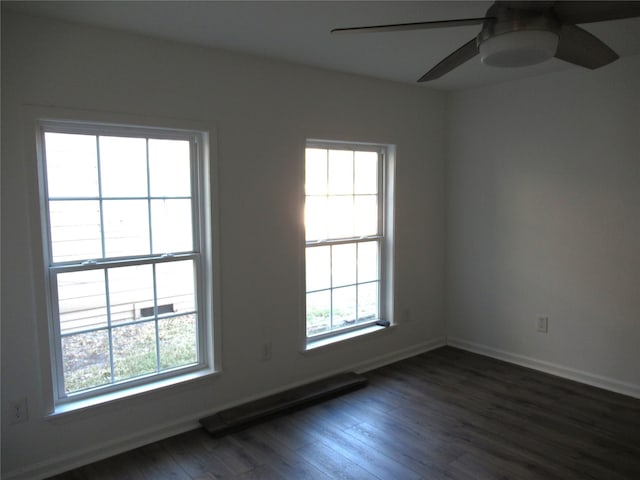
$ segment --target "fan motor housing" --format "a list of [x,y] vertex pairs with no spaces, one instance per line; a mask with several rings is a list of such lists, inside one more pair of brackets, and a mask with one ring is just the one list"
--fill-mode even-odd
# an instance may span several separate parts
[[543,14],[538,13],[534,14],[525,10],[505,9],[498,12],[495,18],[487,19],[483,24],[481,32],[477,35],[477,43],[482,62],[490,66],[507,67],[517,67],[536,64],[555,56],[559,38],[560,22],[551,11]]

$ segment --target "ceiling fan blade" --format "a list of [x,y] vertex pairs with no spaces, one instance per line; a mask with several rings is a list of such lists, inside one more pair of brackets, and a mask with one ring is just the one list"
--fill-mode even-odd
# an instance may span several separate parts
[[597,22],[636,17],[640,16],[640,2],[636,1],[557,1],[554,10],[558,18],[564,23],[577,24]]
[[603,42],[593,35],[580,27],[573,25],[563,25],[559,33],[559,43],[555,57],[571,63],[576,64],[591,69],[596,69],[614,61],[620,57]]
[[423,82],[433,80],[438,78],[469,60],[478,54],[478,47],[476,38],[474,38],[468,42],[441,61],[418,80],[418,82]]
[[481,17],[477,18],[473,18],[449,20],[443,20],[393,24],[369,26],[341,28],[333,28],[330,33],[354,33],[377,32],[404,31],[409,30],[428,29],[449,27],[475,25],[482,24],[485,20],[495,18],[493,17]]

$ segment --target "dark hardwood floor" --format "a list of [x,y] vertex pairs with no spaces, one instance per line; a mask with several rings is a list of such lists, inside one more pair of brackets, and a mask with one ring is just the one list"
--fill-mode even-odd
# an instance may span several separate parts
[[237,433],[214,439],[202,430],[193,431],[53,477],[57,480],[86,479],[249,479],[434,479],[447,479],[640,480],[640,400],[616,394],[453,348],[446,347],[367,373],[369,385],[365,388],[291,414],[270,420]]

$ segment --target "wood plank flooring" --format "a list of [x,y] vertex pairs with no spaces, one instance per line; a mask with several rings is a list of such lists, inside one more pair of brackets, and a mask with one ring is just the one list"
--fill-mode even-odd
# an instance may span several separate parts
[[453,348],[445,347],[366,373],[370,386],[321,404],[270,420],[237,433],[214,439],[201,429],[193,431],[53,477],[57,480],[133,480],[276,479],[469,480],[473,479],[608,480],[640,480],[640,400],[616,394]]

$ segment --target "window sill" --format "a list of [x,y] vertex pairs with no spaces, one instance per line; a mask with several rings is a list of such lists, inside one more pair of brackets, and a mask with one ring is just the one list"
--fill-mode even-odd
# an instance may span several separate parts
[[388,327],[377,325],[372,325],[367,327],[320,339],[316,340],[308,339],[306,343],[305,352],[310,352],[337,344],[346,341],[381,332],[390,328],[393,328],[393,325]]
[[53,412],[45,415],[45,419],[51,421],[62,421],[73,416],[75,418],[84,414],[94,414],[96,409],[102,407],[127,399],[139,398],[148,394],[202,380],[216,375],[220,372],[210,369],[206,369],[156,381],[143,385],[139,385],[113,392],[96,395],[92,397],[68,401],[55,406]]

